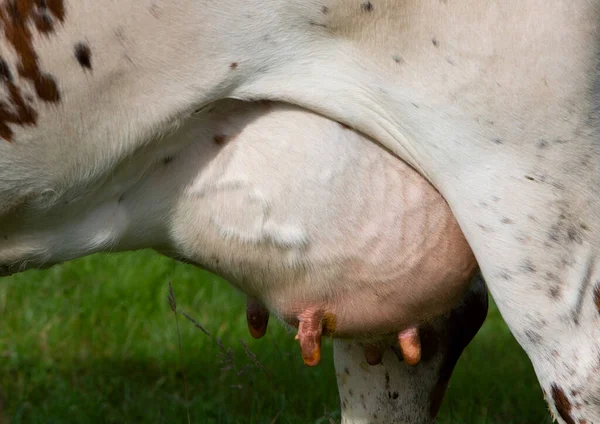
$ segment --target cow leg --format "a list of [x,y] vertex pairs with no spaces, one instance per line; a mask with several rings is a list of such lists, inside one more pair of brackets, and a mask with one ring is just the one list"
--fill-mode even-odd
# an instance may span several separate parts
[[402,359],[402,355],[393,339],[390,343],[391,349],[386,349],[380,365],[371,366],[366,363],[364,345],[358,342],[340,339],[334,340],[334,358],[339,392],[342,410],[342,424],[389,423],[403,423],[420,424],[433,422],[441,404],[449,380],[455,365],[462,352],[475,335],[483,323],[487,314],[488,306],[487,288],[482,278],[477,276],[461,302],[454,310],[427,326],[421,327],[419,332],[422,346],[422,360],[415,366],[408,366]]

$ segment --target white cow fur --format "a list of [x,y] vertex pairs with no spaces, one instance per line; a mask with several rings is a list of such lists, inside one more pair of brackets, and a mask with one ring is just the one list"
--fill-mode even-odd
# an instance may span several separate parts
[[[600,422],[600,316],[595,300],[600,227],[597,134],[597,73],[600,0],[507,0],[499,3],[476,0],[356,0],[225,0],[217,2],[190,0],[66,1],[66,21],[54,34],[34,37],[41,67],[57,79],[63,100],[58,104],[38,104],[38,124],[15,129],[15,144],[0,144],[0,207],[5,216],[2,226],[13,220],[53,222],[50,232],[59,230],[77,217],[55,215],[64,201],[75,201],[112,176],[116,168],[144,156],[156,159],[179,146],[162,143],[153,138],[199,107],[224,97],[251,99],[276,99],[298,104],[345,123],[369,135],[419,170],[447,199],[477,257],[484,276],[506,322],[531,359],[546,395],[560,422]],[[24,248],[0,247],[1,265],[36,266],[47,259],[26,243],[28,233],[20,234]],[[83,71],[73,56],[73,44],[85,39],[92,51],[93,71]],[[131,166],[129,176],[113,195],[135,184],[143,170]],[[77,234],[64,233],[64,244],[73,243],[72,257],[89,252],[76,247]],[[112,244],[114,234],[99,232],[95,249]],[[14,61],[14,54],[5,41],[0,41],[0,51]],[[14,216],[17,205],[26,205],[29,212]]]

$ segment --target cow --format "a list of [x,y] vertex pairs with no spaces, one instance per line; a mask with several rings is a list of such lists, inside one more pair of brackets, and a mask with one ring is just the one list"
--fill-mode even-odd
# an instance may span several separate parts
[[[46,254],[46,266],[63,260],[81,249],[126,250],[151,247],[164,254],[193,263],[223,276],[249,296],[249,331],[258,338],[266,332],[265,305],[297,330],[306,365],[315,366],[320,360],[321,333],[356,339],[362,335],[364,358],[353,355],[356,344],[345,341],[335,349],[340,388],[348,392],[342,400],[344,422],[358,423],[365,413],[372,422],[430,422],[435,417],[456,359],[485,319],[486,295],[482,281],[468,287],[476,268],[474,257],[444,199],[415,171],[360,134],[326,118],[286,104],[223,101],[196,115],[160,141],[167,146],[182,146],[178,153],[152,158],[143,155],[116,170],[110,179],[75,202],[66,202],[49,217],[39,217],[33,227],[26,208],[2,222],[5,254],[30,247]],[[131,170],[141,166],[147,170],[134,186],[116,196],[110,195],[118,187],[129,182]],[[55,229],[58,217],[68,217],[68,228]],[[378,367],[365,374],[361,365],[365,361]],[[109,246],[96,241],[110,233]],[[381,174],[373,184],[372,169],[378,169]],[[385,336],[401,329],[397,340]],[[355,394],[362,402],[345,401]],[[409,373],[402,361],[414,368]]]
[[[301,106],[347,125],[379,142],[431,182],[447,201],[475,255],[489,289],[514,336],[529,356],[553,414],[562,423],[600,422],[600,292],[596,260],[599,244],[597,148],[598,112],[598,0],[536,0],[492,2],[467,0],[225,0],[216,3],[191,0],[140,1],[4,0],[0,4],[3,100],[0,116],[0,215],[7,216],[27,207],[30,219],[52,216],[58,205],[76,201],[111,177],[115,169],[131,160],[180,148],[161,144],[159,135],[169,132],[199,109],[221,99],[277,100]],[[29,248],[0,259],[1,266],[23,269],[45,263]],[[132,167],[129,182],[133,184],[145,170]],[[110,244],[111,233],[102,233],[92,242]],[[115,185],[115,193],[129,188]]]

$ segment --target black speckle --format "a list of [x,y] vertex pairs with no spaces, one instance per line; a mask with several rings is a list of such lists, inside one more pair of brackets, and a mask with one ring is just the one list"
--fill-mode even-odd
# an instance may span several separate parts
[[366,1],[361,4],[361,9],[365,12],[372,12],[373,10],[373,4],[370,2],[372,1]]
[[348,368],[349,367],[345,367],[344,370],[344,372],[346,375],[350,375],[350,372]]
[[535,179],[533,177],[526,175],[525,176],[526,179],[531,181],[535,181]]
[[386,389],[388,389],[389,391],[390,385],[390,377],[389,372],[386,371],[385,376],[386,385]]
[[349,389],[349,392],[348,392],[351,397],[353,397],[353,390],[351,389]]
[[492,139],[492,141],[494,144],[500,145],[503,144],[503,141],[499,138],[496,138]]
[[124,195],[122,195],[124,194],[120,195],[117,201],[118,203],[122,203],[124,200]]
[[309,25],[314,26],[325,28],[327,28],[327,25],[311,20],[309,21]]
[[329,8],[326,6],[322,6],[321,11],[324,14],[328,14],[329,12]]
[[420,109],[419,105],[413,102],[410,103],[414,106],[414,107],[418,109],[419,107]]
[[548,293],[551,298],[556,300],[557,299],[559,298],[561,293],[560,286],[556,285],[549,288]]
[[402,57],[398,55],[395,55],[391,58],[393,59],[395,63],[400,64],[404,62],[404,61]]
[[171,156],[164,157],[162,161],[163,165],[167,165],[173,161],[175,159]]
[[537,148],[542,149],[543,149],[547,148],[549,143],[545,140],[541,139],[543,140],[539,140],[537,144],[536,143]]
[[234,70],[238,67],[238,63],[236,62],[232,62],[229,67],[230,69]]
[[582,236],[579,230],[575,227],[569,227],[567,231],[568,238],[569,240],[578,244],[582,244],[583,240],[582,241]]
[[558,242],[560,238],[560,226],[555,224],[555,225],[550,226],[552,227],[548,230],[548,239],[553,242]]
[[525,273],[536,273],[537,271],[536,267],[535,266],[531,260],[527,259],[525,259],[522,263],[520,267],[521,271]]
[[531,343],[535,345],[539,345],[541,343],[542,339],[541,335],[536,332],[532,330],[527,330],[526,329],[525,334],[527,338]]
[[0,81],[3,81],[2,80],[11,82],[13,81],[13,77],[8,65],[8,64],[4,59],[0,57]]
[[83,68],[87,69],[92,70],[91,51],[88,45],[82,42],[78,42],[75,46],[74,50],[76,59]]
[[398,400],[399,394],[398,392],[397,392],[393,392],[392,397],[392,399],[396,400],[397,398]]
[[435,38],[431,38],[433,39],[431,40],[434,47],[439,47],[439,41],[434,37]]
[[514,222],[514,221],[508,218],[504,217],[501,221],[502,224],[507,224],[507,225],[515,223]]

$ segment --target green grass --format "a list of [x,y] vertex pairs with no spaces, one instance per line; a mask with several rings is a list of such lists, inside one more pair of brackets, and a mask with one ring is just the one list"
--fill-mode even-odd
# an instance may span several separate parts
[[[187,419],[174,316],[168,305],[168,280],[172,281],[179,309],[190,313],[231,351],[229,360],[213,340],[182,318],[180,325],[192,423],[330,423],[329,416],[339,423],[339,409],[330,343],[326,343],[322,365],[311,369],[304,367],[291,333],[272,319],[266,338],[253,341],[246,330],[244,297],[222,280],[207,273],[148,252],[139,253],[89,257],[43,271],[31,271],[1,280],[0,287],[0,390],[5,415],[14,423],[186,423]],[[492,307],[486,323],[457,366],[439,418],[439,423],[550,423],[531,367],[525,355],[510,335],[496,309]],[[246,353],[240,339],[245,342],[268,372],[261,371]],[[226,369],[232,361],[234,369]]]

